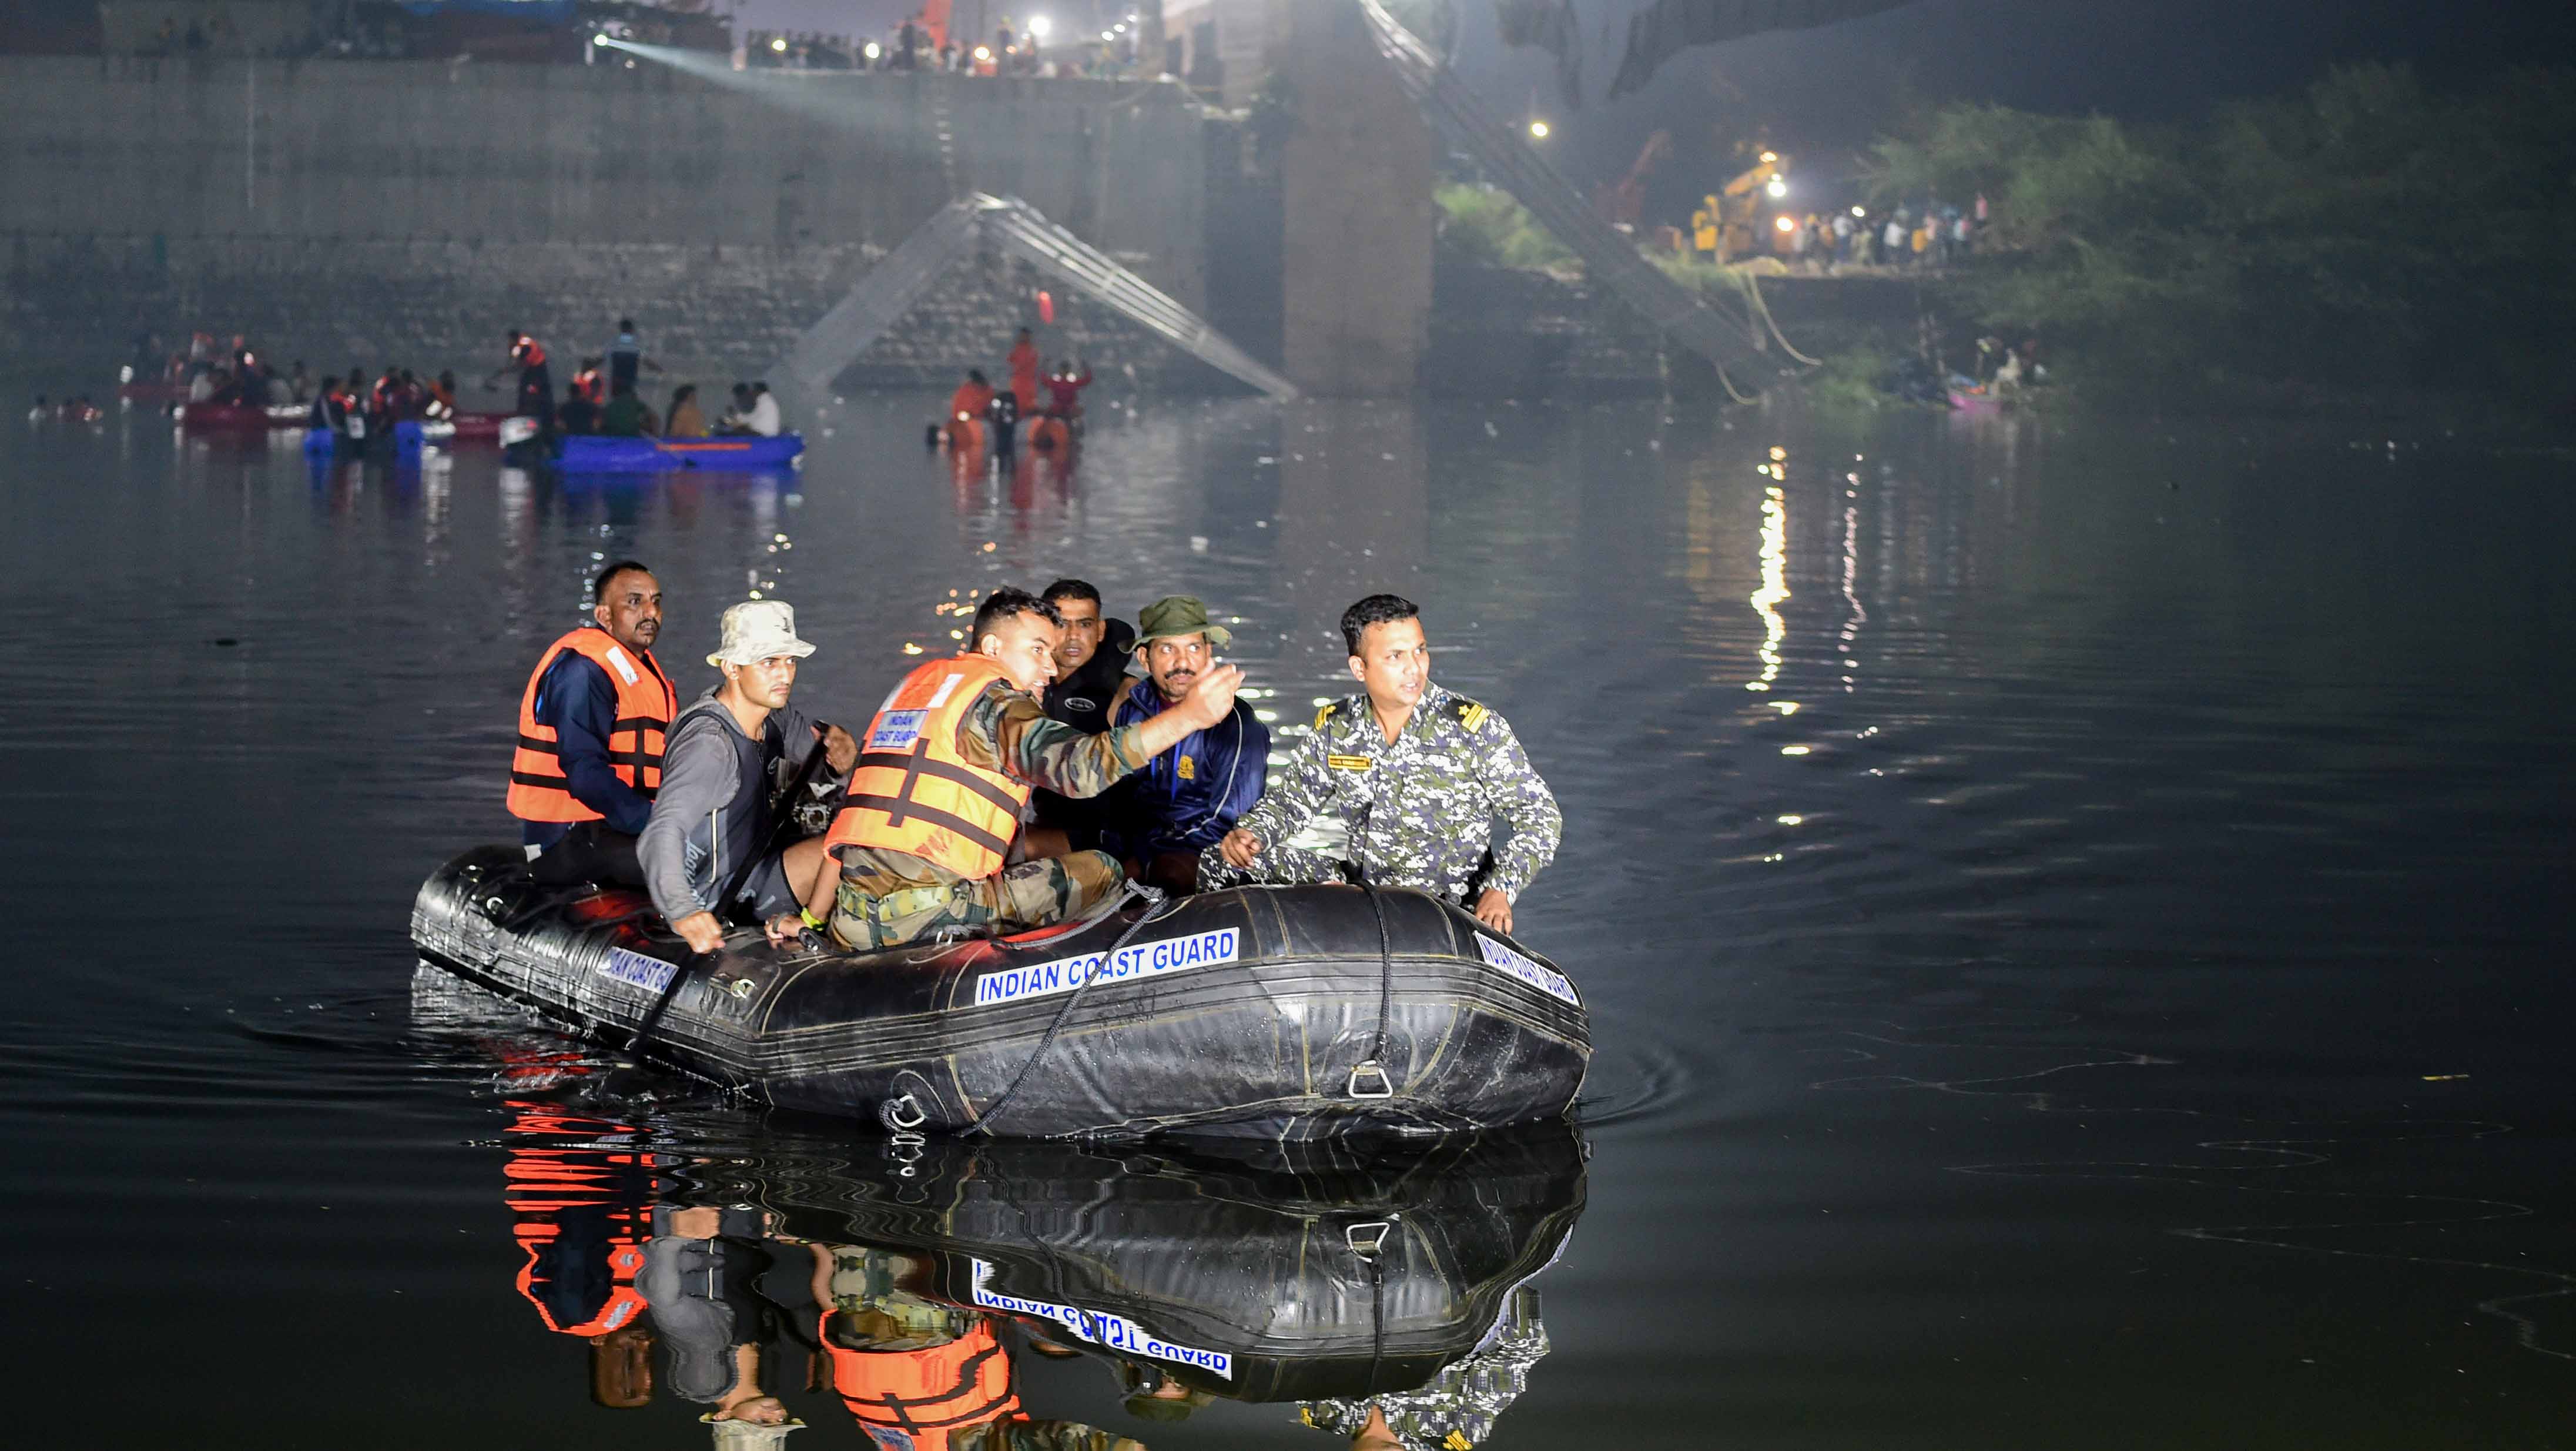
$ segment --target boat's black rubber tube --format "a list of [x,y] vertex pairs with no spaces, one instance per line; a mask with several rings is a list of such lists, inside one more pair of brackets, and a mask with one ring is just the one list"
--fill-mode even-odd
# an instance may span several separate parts
[[959,1132],[961,1137],[981,1132],[990,1134],[990,1125],[1023,1086],[1065,1026],[1076,1004],[1105,969],[1145,926],[1155,919],[1164,899],[1159,889],[1134,884],[1130,889],[1146,899],[1146,910],[1126,929],[1070,993],[1027,1060],[1001,1094]]
[[1369,1059],[1383,1070],[1387,1028],[1391,1013],[1392,975],[1391,944],[1383,900],[1377,887],[1364,881],[1361,885],[1368,898],[1375,920],[1380,952],[1381,973],[1379,1009],[1373,1044]]

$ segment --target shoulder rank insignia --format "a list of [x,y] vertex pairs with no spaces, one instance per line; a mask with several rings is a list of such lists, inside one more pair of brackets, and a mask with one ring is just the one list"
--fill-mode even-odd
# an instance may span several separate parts
[[1343,710],[1345,702],[1333,701],[1320,706],[1314,721],[1314,728],[1320,730],[1330,721]]
[[1372,768],[1373,758],[1369,756],[1357,755],[1332,754],[1327,757],[1328,768],[1335,770],[1365,772]]
[[1488,708],[1480,703],[1461,697],[1453,697],[1449,706],[1463,728],[1470,732],[1477,731],[1489,716]]

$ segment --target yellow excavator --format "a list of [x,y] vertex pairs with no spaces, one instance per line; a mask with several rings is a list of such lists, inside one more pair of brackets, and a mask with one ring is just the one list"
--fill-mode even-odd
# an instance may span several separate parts
[[1755,165],[1727,182],[1719,194],[1703,196],[1703,206],[1692,214],[1693,251],[1701,260],[1723,262],[1772,250],[1767,216],[1787,192],[1790,157],[1765,148]]

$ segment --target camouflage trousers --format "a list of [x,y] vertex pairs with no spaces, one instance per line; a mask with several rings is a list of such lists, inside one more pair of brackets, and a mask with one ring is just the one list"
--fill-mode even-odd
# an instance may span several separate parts
[[861,951],[891,947],[953,927],[968,935],[993,935],[1051,925],[1081,915],[1109,898],[1123,883],[1123,870],[1116,858],[1104,852],[1088,851],[1013,864],[993,877],[908,887],[877,896],[844,878],[839,885],[830,929],[845,949]]

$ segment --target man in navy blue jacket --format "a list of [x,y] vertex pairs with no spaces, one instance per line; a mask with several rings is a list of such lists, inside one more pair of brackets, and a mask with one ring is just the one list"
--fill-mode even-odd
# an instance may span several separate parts
[[[1135,866],[1147,881],[1185,892],[1195,887],[1197,854],[1220,840],[1261,797],[1266,781],[1269,734],[1247,703],[1237,700],[1227,718],[1156,756],[1124,782],[1112,818],[1102,833],[1102,846]],[[1112,726],[1123,726],[1151,718],[1183,698],[1215,661],[1215,650],[1230,643],[1230,631],[1211,623],[1200,599],[1177,595],[1157,601],[1140,613],[1137,652],[1148,674],[1118,699]]]

